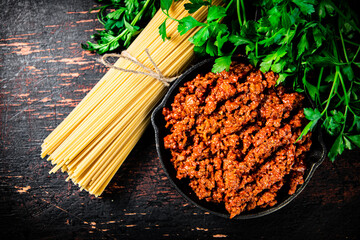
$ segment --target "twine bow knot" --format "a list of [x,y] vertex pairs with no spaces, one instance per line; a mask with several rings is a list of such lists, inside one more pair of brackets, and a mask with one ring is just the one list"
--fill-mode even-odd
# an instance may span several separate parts
[[[103,55],[99,60],[101,63],[108,67],[116,69],[124,72],[128,72],[137,74],[141,74],[152,77],[158,80],[164,84],[164,86],[168,87],[169,86],[171,82],[172,82],[179,77],[178,76],[172,77],[165,77],[151,57],[149,53],[148,49],[145,49],[145,53],[147,54],[148,58],[154,67],[156,71],[153,70],[147,67],[142,63],[139,61],[128,52],[124,50],[120,54],[112,53]],[[128,69],[121,68],[114,65],[107,61],[108,57],[113,57],[122,58],[132,62],[140,67],[146,71],[140,71]]]

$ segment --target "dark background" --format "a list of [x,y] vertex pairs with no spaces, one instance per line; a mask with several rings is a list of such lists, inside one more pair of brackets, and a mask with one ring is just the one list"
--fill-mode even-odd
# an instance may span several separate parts
[[171,185],[160,165],[155,149],[154,132],[150,126],[146,132],[104,193],[100,198],[91,197],[87,192],[80,192],[78,187],[64,181],[66,177],[64,173],[47,174],[52,165],[40,157],[40,146],[43,140],[69,113],[104,74],[107,70],[94,60],[97,56],[81,49],[80,44],[86,42],[96,29],[100,29],[101,25],[96,19],[96,14],[86,12],[97,3],[90,0],[48,1],[31,1],[1,0],[0,7],[0,155],[1,162],[0,185],[1,239],[183,239],[359,239],[360,217],[360,171],[359,150],[347,152],[333,163],[326,159],[316,172],[306,189],[294,201],[284,208],[268,216],[256,219],[235,221],[214,216],[197,208],[182,198]]

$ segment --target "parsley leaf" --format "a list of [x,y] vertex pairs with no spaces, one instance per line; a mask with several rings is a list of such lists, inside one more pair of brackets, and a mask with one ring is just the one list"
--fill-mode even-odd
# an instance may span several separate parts
[[190,42],[197,46],[200,46],[204,44],[208,39],[210,35],[210,31],[208,26],[204,26],[206,27],[203,27],[193,36],[189,39]]
[[161,9],[167,12],[168,12],[173,2],[173,0],[160,0],[160,5]]
[[[351,149],[355,146],[360,146],[360,78],[358,74],[360,70],[360,36],[359,19],[357,14],[347,1],[337,0],[318,1],[314,0],[277,0],[265,1],[261,0],[247,1],[242,0],[232,1],[224,1],[224,6],[217,6],[208,0],[192,0],[184,6],[189,13],[193,13],[203,6],[208,6],[207,20],[202,23],[189,16],[178,20],[178,32],[182,35],[197,26],[196,33],[188,39],[194,46],[194,52],[202,56],[212,56],[217,57],[211,71],[218,72],[229,69],[232,57],[238,54],[246,54],[250,63],[264,72],[272,71],[278,74],[277,84],[282,84],[293,87],[294,91],[307,93],[313,101],[313,108],[304,108],[304,114],[309,121],[300,134],[298,140],[318,126],[333,140],[328,156],[332,160],[343,153],[345,149]],[[159,30],[161,35],[165,40],[166,32],[166,25],[160,25]],[[165,11],[169,19],[169,13]]]
[[227,56],[223,56],[216,59],[212,69],[213,72],[216,73],[220,72],[224,70],[229,71],[229,69],[231,62],[231,55]]
[[187,32],[191,29],[195,27],[202,26],[206,25],[205,24],[198,21],[194,18],[191,16],[187,16],[178,21],[179,22],[178,27],[177,29],[181,36]]
[[81,47],[86,50],[95,51],[99,54],[102,54],[109,51],[113,51],[120,48],[125,48],[129,46],[131,42],[146,25],[149,20],[154,16],[156,10],[159,6],[155,0],[147,0],[143,1],[137,0],[126,0],[122,1],[116,0],[112,0],[108,3],[90,10],[99,10],[97,14],[98,20],[104,26],[105,30],[101,30],[91,36],[97,43],[93,43],[89,41],[85,44],[81,44]]
[[356,135],[348,135],[347,138],[351,140],[351,142],[357,146],[358,147],[360,147],[360,134]]
[[184,4],[185,9],[191,14],[195,12],[200,8],[203,6],[207,6],[210,5],[210,2],[202,0],[190,0],[190,3],[188,3]]
[[159,26],[159,32],[161,37],[164,42],[166,40],[164,39],[169,39],[171,38],[167,36],[166,29],[166,22],[168,18],[166,18],[163,23]]
[[222,18],[226,16],[226,9],[224,7],[220,6],[211,6],[208,11],[207,22],[213,21],[217,19]]
[[339,135],[334,142],[330,150],[329,151],[328,155],[329,159],[333,162],[335,159],[337,155],[341,155],[342,154],[344,150],[343,137],[342,135]]
[[303,14],[308,15],[309,15],[315,12],[314,3],[315,5],[315,0],[292,0],[292,2],[293,2],[299,7]]

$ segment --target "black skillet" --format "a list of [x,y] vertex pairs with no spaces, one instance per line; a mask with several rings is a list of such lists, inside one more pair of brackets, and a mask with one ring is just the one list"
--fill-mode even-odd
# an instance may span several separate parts
[[[225,210],[224,204],[220,204],[199,200],[189,185],[189,181],[185,179],[180,180],[176,178],[176,172],[171,162],[170,163],[171,156],[170,151],[164,148],[163,140],[165,136],[169,134],[169,130],[164,127],[166,123],[162,114],[162,109],[170,106],[174,99],[174,97],[178,92],[178,88],[186,82],[195,78],[197,74],[205,74],[211,71],[214,61],[213,57],[200,62],[193,66],[180,76],[172,85],[160,104],[154,110],[151,117],[152,124],[155,131],[156,148],[162,166],[166,174],[170,181],[176,189],[183,197],[196,206],[203,210],[218,216],[226,218],[230,217],[229,213]],[[313,143],[309,153],[307,154],[306,163],[307,169],[304,176],[304,182],[293,195],[288,195],[286,190],[279,191],[277,198],[277,204],[272,207],[266,208],[258,208],[251,211],[241,213],[241,214],[232,219],[248,219],[255,218],[267,215],[276,211],[287,205],[289,203],[301,193],[308,183],[318,166],[322,163],[326,156],[326,149],[320,129],[316,129],[312,136]],[[236,58],[232,59],[236,61],[248,62],[243,58],[240,57]]]

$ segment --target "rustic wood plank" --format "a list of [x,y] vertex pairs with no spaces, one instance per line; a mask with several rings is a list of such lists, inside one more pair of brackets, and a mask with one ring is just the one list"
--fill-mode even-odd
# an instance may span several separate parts
[[106,69],[95,61],[96,55],[82,50],[80,44],[88,40],[94,29],[100,29],[101,25],[95,19],[95,15],[87,12],[96,2],[83,0],[65,1],[20,1],[8,0],[1,2],[0,49],[0,114],[1,121],[0,142],[0,169],[2,235],[7,239],[107,239],[115,238],[138,239],[150,238],[157,239],[256,239],[260,238],[271,239],[358,239],[360,191],[359,170],[360,172],[359,150],[346,153],[334,163],[325,160],[303,193],[292,203],[274,214],[258,219],[243,221],[233,221],[214,216],[195,207],[182,198],[171,185],[160,165],[155,149],[154,132],[149,128],[104,193],[99,199],[79,191],[78,187],[64,181],[67,175],[60,173],[49,175],[51,164],[40,158],[40,146],[43,140],[68,114],[105,73]]

